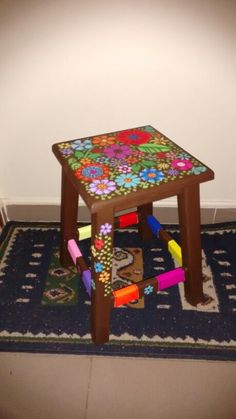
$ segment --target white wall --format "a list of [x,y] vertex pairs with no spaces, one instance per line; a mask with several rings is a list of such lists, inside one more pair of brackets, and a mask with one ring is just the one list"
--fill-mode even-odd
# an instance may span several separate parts
[[216,206],[236,206],[236,171],[235,166],[236,112],[236,1],[222,0],[76,0],[14,0],[0,2],[0,40],[1,44],[0,67],[0,139],[1,143],[0,168],[0,196],[9,202],[58,202],[60,191],[60,167],[51,152],[51,144],[65,139],[70,139],[148,124],[154,126],[215,170],[217,180],[201,185],[203,205]]

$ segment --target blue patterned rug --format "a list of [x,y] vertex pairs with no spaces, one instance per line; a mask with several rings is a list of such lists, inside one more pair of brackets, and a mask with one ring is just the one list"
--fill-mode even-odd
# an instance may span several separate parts
[[[82,283],[74,268],[67,270],[61,268],[58,261],[59,228],[58,224],[9,222],[4,228],[0,238],[0,351],[7,351],[108,355],[117,356],[187,358],[219,360],[236,360],[236,223],[202,226],[202,258],[204,278],[204,291],[208,298],[205,304],[192,307],[185,300],[182,284],[173,287],[118,308],[112,311],[110,342],[104,345],[97,346],[92,343],[89,331],[89,320],[90,302]],[[145,245],[141,241],[135,229],[116,231],[115,238],[113,281],[113,287],[117,289],[125,284],[134,282],[174,268],[174,262],[169,253],[164,250],[157,238]],[[82,242],[84,254],[89,264],[89,239]],[[166,226],[173,238],[178,241],[179,236],[175,226]]]

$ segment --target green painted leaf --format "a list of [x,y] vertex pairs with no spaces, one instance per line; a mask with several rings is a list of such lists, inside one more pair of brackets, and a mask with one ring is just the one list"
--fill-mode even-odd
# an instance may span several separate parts
[[170,147],[165,145],[150,143],[146,144],[143,144],[138,146],[138,148],[142,151],[146,153],[150,153],[165,152],[170,150]]
[[146,167],[151,167],[155,166],[155,163],[153,161],[145,160],[143,162],[142,160],[142,165]]
[[143,167],[139,164],[136,164],[132,165],[132,170],[134,173],[138,173],[141,169]]
[[73,157],[72,157],[68,159],[68,162],[70,165],[74,163],[75,162],[77,162],[77,159]]
[[81,151],[77,150],[77,152],[76,150],[74,154],[77,159],[80,159],[84,157],[84,153]]
[[100,153],[89,153],[86,157],[92,160],[96,160],[97,158],[101,157],[102,154]]
[[79,162],[75,162],[73,163],[69,166],[73,169],[71,170],[76,170],[77,169],[81,166]]

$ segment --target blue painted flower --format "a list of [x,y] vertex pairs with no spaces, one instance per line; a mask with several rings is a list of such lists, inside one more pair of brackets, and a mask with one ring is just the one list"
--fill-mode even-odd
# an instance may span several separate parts
[[103,167],[99,166],[96,164],[92,165],[88,165],[87,167],[82,168],[81,173],[84,179],[85,178],[91,180],[95,178],[99,178],[103,177],[104,173]]
[[153,292],[154,288],[152,285],[148,285],[148,286],[144,288],[144,294],[147,295]]
[[204,172],[206,171],[206,167],[202,166],[197,166],[199,167],[193,167],[192,169],[192,173],[196,174],[194,175],[199,175],[199,174]]
[[94,265],[95,272],[98,273],[99,271],[99,273],[103,271],[103,264],[99,262],[95,262]]
[[142,170],[140,173],[141,178],[144,180],[152,183],[163,180],[164,176],[163,172],[158,170],[154,168],[149,168]]
[[135,175],[127,173],[128,174],[122,174],[120,175],[115,179],[117,184],[120,186],[125,186],[123,187],[129,188],[134,187],[140,183],[140,179]]
[[82,140],[76,140],[72,142],[72,146],[74,150],[82,151],[83,150],[88,150],[94,147],[90,139],[86,139]]

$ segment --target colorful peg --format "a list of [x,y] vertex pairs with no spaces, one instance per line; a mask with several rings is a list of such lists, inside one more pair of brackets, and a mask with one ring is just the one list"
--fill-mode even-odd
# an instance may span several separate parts
[[126,227],[130,225],[137,224],[139,222],[138,213],[136,212],[132,212],[118,216],[118,224],[120,228],[122,228]]
[[78,228],[79,238],[79,240],[83,240],[91,237],[91,225],[86,225],[88,226],[85,226]]
[[88,269],[82,272],[82,280],[87,292],[91,298],[91,282],[92,284],[91,275],[91,271]]
[[150,215],[148,215],[147,218],[147,223],[152,232],[155,236],[158,236],[160,230],[164,228],[162,226],[159,222],[154,216]]
[[67,244],[67,247],[72,259],[74,263],[75,264],[76,264],[76,260],[77,258],[82,256],[81,252],[74,239],[70,239]]
[[175,240],[170,240],[168,243],[168,249],[172,256],[177,262],[180,265],[182,265],[182,254],[181,247],[177,244]]
[[169,271],[159,275],[156,277],[158,284],[158,290],[162,290],[169,287],[185,281],[185,273],[183,268],[176,268],[176,269]]
[[114,307],[117,307],[128,303],[133,300],[137,300],[139,297],[139,290],[137,285],[135,284],[133,284],[113,292],[114,300]]

